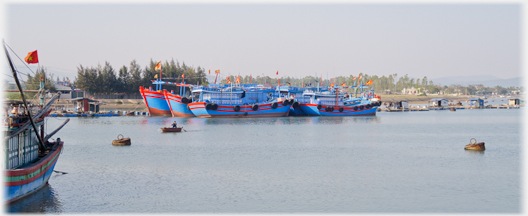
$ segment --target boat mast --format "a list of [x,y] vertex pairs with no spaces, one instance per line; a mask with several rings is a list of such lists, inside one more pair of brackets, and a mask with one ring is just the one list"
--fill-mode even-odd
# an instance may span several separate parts
[[7,58],[13,74],[14,79],[21,95],[27,114],[29,119],[31,123],[37,138],[38,138],[39,144],[39,148],[43,153],[46,149],[46,148],[40,136],[39,136],[37,128],[32,118],[30,110],[28,107],[26,100],[24,96],[23,91],[20,84],[18,79],[17,74],[12,63],[6,47],[5,42],[4,43],[4,49],[6,53]]
[[[44,106],[44,77],[41,73],[40,78],[40,90],[39,88],[40,96],[40,104],[39,108],[42,109]],[[41,128],[41,139],[44,139],[44,124],[42,124],[40,128]]]

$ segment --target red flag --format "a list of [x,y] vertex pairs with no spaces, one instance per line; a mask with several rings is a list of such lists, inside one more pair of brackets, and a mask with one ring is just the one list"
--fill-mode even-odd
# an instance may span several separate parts
[[276,75],[278,75],[278,71],[277,70]]
[[347,85],[344,83],[342,83],[341,86],[344,87]]
[[220,70],[215,70],[215,73],[218,74],[220,73]]
[[357,79],[361,80],[362,79],[362,75],[359,75],[359,78]]
[[183,73],[182,76],[183,79],[185,77]]
[[369,80],[366,84],[367,85],[371,85],[373,82],[373,80]]
[[331,83],[331,87],[334,87],[336,85],[333,83]]
[[236,81],[236,83],[240,83],[240,78],[241,77],[237,76]]
[[157,63],[155,67],[155,70],[158,71],[158,70],[161,71],[161,66],[162,68],[161,61]]
[[32,52],[29,52],[27,56],[25,57],[25,61],[29,64],[34,63],[38,63],[38,59],[37,50],[36,50]]
[[209,75],[211,72],[211,70],[209,70]]
[[353,80],[356,80],[357,77],[353,77]]
[[227,84],[230,84],[231,82],[229,77],[227,77],[226,80],[227,80]]

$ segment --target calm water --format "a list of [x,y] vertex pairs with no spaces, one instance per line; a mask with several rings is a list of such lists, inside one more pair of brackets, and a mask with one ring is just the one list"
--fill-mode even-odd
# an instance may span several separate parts
[[[72,118],[69,124],[56,135],[65,141],[65,147],[55,169],[69,174],[54,173],[47,186],[31,196],[8,207],[7,211],[18,212],[70,213],[477,213],[520,213],[522,204],[521,151],[522,109],[510,110],[471,110],[388,113],[382,112],[373,117],[304,117],[233,119],[172,118],[166,117],[118,117]],[[472,137],[486,143],[486,152],[477,152],[463,150]],[[175,120],[188,132],[176,133],[161,133],[160,127],[167,126]],[[131,138],[132,146],[112,146],[111,143],[120,134]],[[50,131],[63,122],[65,118],[48,118]]]

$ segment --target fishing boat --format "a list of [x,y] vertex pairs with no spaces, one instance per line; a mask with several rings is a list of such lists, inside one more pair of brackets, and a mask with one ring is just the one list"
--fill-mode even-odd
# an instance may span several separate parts
[[171,110],[165,98],[164,94],[159,88],[155,91],[151,89],[153,88],[145,89],[143,88],[145,87],[140,86],[140,90],[139,88],[140,93],[144,100],[148,110],[150,116],[171,116]]
[[169,127],[165,127],[161,128],[162,132],[181,132],[182,128],[182,127],[175,128]]
[[60,138],[56,138],[55,141],[50,140],[64,125],[68,123],[69,118],[61,125],[49,134],[45,135],[45,123],[44,118],[51,112],[51,105],[56,99],[60,97],[60,93],[53,96],[47,104],[44,104],[44,85],[43,78],[41,75],[40,104],[32,106],[27,102],[19,82],[16,70],[11,60],[7,50],[7,46],[4,42],[4,48],[17,86],[22,98],[21,102],[9,104],[10,108],[23,105],[24,113],[10,111],[6,118],[9,123],[19,119],[18,125],[10,124],[6,125],[4,133],[4,144],[3,148],[5,157],[4,164],[4,199],[9,203],[23,198],[36,191],[46,185],[54,170],[54,168],[62,151],[64,143]]
[[289,116],[307,116],[307,115],[302,109],[300,106],[299,102],[302,98],[303,96],[303,92],[307,90],[316,91],[316,87],[289,87],[286,89],[283,87],[281,87],[280,91],[287,94],[289,98],[293,99],[292,105],[289,112]]
[[188,105],[192,100],[192,98],[187,97],[183,97],[180,95],[175,95],[173,91],[169,92],[168,92],[164,88],[163,92],[167,103],[171,112],[172,117],[192,117],[196,116],[189,110]]
[[288,116],[293,100],[282,96],[276,93],[280,97],[274,97],[275,89],[258,89],[256,88],[250,89],[234,86],[219,88],[199,86],[199,87],[194,88],[192,92],[198,100],[195,102],[189,103],[189,108],[197,117],[210,118],[236,118],[259,117],[281,117]]
[[303,98],[299,101],[299,105],[306,114],[312,116],[353,116],[372,115],[376,115],[376,111],[380,104],[380,102],[372,102],[370,97],[366,94],[359,98],[355,98],[345,93],[339,94],[339,91],[331,92],[333,91],[319,92],[315,92],[307,89],[303,94]]

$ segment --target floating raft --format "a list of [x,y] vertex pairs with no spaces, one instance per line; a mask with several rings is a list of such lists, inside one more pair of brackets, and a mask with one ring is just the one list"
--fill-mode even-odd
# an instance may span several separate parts
[[119,134],[117,138],[117,140],[113,140],[112,145],[117,146],[131,145],[131,139],[129,138],[123,138],[123,135]]

